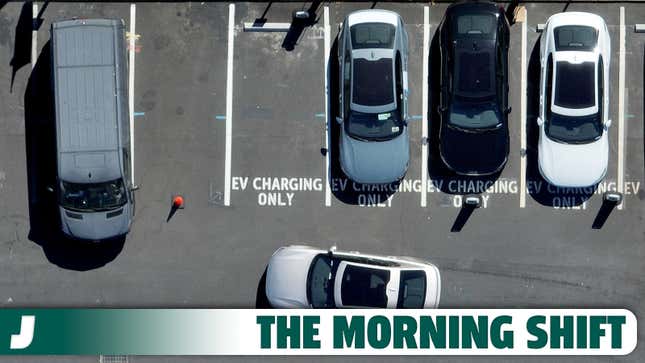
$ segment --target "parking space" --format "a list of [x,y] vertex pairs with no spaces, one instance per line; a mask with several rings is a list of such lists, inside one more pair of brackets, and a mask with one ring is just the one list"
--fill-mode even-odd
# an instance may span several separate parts
[[[261,278],[272,251],[285,244],[306,244],[375,253],[427,258],[442,270],[442,307],[626,307],[640,317],[645,311],[643,228],[645,189],[644,131],[645,34],[633,33],[634,23],[645,23],[645,8],[639,4],[527,3],[526,43],[519,20],[511,26],[509,58],[510,153],[502,173],[488,178],[462,178],[447,171],[438,154],[437,101],[438,48],[436,32],[448,4],[392,3],[320,3],[315,5],[316,24],[281,32],[245,31],[245,23],[291,23],[292,11],[307,7],[312,3],[138,3],[132,19],[132,7],[125,3],[50,3],[39,10],[41,21],[36,40],[36,68],[31,72],[32,7],[13,1],[0,6],[0,146],[0,306],[125,306],[254,307],[261,291]],[[136,193],[136,213],[132,230],[122,245],[72,247],[51,236],[53,217],[44,212],[53,199],[44,191],[53,178],[51,96],[48,87],[49,26],[53,21],[74,17],[112,17],[124,19],[127,31],[134,20],[137,28],[124,40],[135,57],[133,95],[135,181],[141,188]],[[559,190],[548,185],[538,174],[536,122],[539,73],[539,25],[562,10],[594,12],[604,17],[611,33],[610,160],[605,181],[591,190]],[[342,20],[350,11],[373,7],[399,12],[409,34],[410,160],[407,174],[399,184],[382,187],[363,186],[346,179],[339,166],[338,153],[336,37]],[[621,210],[603,205],[602,192],[617,189],[626,195]],[[624,30],[624,97],[619,97],[621,25]],[[471,194],[481,194],[481,209],[463,208],[464,198]],[[171,214],[170,198],[178,193],[185,197],[186,207]],[[325,55],[330,58],[329,77],[325,79]],[[428,66],[428,98],[422,95]],[[522,116],[522,92],[526,92],[526,115]],[[425,7],[428,15],[428,34],[424,37]],[[644,355],[642,345],[629,359]],[[526,68],[522,68],[522,48],[526,49]],[[424,125],[429,133],[424,149]],[[620,8],[625,8],[622,24]]]

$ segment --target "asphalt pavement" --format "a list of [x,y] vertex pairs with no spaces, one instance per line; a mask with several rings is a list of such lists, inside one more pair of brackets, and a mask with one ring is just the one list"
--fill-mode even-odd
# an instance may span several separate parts
[[[509,62],[511,143],[508,163],[501,173],[485,180],[460,178],[451,174],[441,165],[436,146],[436,31],[448,4],[396,3],[315,3],[316,24],[300,27],[291,24],[291,11],[309,7],[311,3],[170,3],[137,3],[134,19],[129,3],[38,3],[38,31],[32,32],[32,6],[17,2],[0,2],[0,113],[0,307],[172,307],[255,308],[259,283],[269,257],[278,247],[288,244],[306,244],[389,255],[413,256],[433,261],[442,272],[441,308],[495,308],[606,307],[631,309],[643,324],[645,314],[644,135],[645,34],[634,33],[634,23],[645,23],[645,5],[634,3],[527,3],[526,39],[523,43],[522,22],[512,24]],[[136,211],[132,229],[123,243],[101,246],[67,244],[47,232],[55,222],[45,211],[51,201],[44,189],[51,180],[52,116],[48,111],[48,44],[50,23],[73,17],[108,17],[124,19],[127,30],[134,20],[135,64],[134,103]],[[370,190],[346,180],[338,165],[335,115],[335,39],[344,17],[352,11],[372,7],[394,10],[402,16],[409,34],[410,126],[411,161],[404,181],[386,190]],[[536,164],[536,89],[539,79],[539,24],[560,11],[589,11],[603,16],[612,35],[610,160],[606,180],[593,190],[557,190],[540,178]],[[129,357],[130,362],[266,361],[249,357]],[[96,362],[98,357],[3,357],[2,362]],[[621,25],[625,31],[624,112],[621,122],[619,96]],[[620,189],[626,194],[622,209],[603,206],[602,191]],[[431,358],[443,362],[479,361],[555,361],[544,358],[453,358]],[[611,357],[612,361],[640,362],[645,359],[645,334],[640,329],[637,350],[628,357]],[[285,23],[289,31],[245,31],[245,23]],[[471,212],[462,207],[464,194],[481,193],[482,207]],[[183,195],[187,205],[168,220],[172,195]],[[369,362],[425,361],[429,358],[373,357]],[[359,357],[320,357],[314,361],[368,361]],[[522,72],[526,75],[526,115],[522,117]],[[602,362],[609,358],[560,358],[556,361]],[[424,6],[428,7],[430,36],[424,40]],[[424,103],[428,108],[427,138],[423,135]],[[425,101],[421,89],[427,77],[431,89]],[[269,360],[312,361],[307,358],[269,358]],[[424,165],[424,140],[428,140],[428,162]],[[331,60],[326,82],[325,51]],[[429,74],[424,74],[424,62],[428,62]],[[626,137],[619,143],[620,127]],[[527,51],[522,68],[522,47]],[[427,46],[429,59],[422,57]]]

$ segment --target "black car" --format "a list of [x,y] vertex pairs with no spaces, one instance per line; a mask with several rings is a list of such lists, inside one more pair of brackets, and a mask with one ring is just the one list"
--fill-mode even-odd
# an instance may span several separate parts
[[506,163],[509,148],[508,115],[510,111],[508,104],[508,64],[509,26],[503,10],[489,2],[466,2],[454,4],[448,8],[439,28],[439,44],[441,56],[440,104],[438,110],[440,117],[440,152],[443,162],[458,175],[489,175],[500,171]]

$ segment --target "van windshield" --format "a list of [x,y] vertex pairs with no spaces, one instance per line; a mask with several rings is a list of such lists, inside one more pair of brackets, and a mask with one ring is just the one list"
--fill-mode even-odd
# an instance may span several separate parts
[[125,188],[122,179],[116,179],[116,180],[100,183],[83,184],[61,181],[60,193],[61,207],[68,209],[82,211],[99,211],[110,210],[124,205],[127,201]]

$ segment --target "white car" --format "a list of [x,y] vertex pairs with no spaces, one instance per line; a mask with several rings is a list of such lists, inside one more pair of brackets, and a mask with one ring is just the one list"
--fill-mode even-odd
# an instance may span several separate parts
[[608,145],[608,132],[611,122],[608,117],[609,101],[610,37],[604,20],[595,14],[576,12],[567,12],[553,15],[548,19],[541,40],[540,108],[537,123],[539,127],[538,160],[540,172],[546,181],[553,185],[563,187],[583,187],[592,186],[600,182],[606,174],[609,150]]
[[271,306],[277,308],[437,308],[440,297],[440,273],[435,265],[417,258],[369,255],[356,252],[339,252],[334,245],[328,251],[307,246],[292,246],[279,248],[272,256],[267,267],[266,284],[266,295]]

